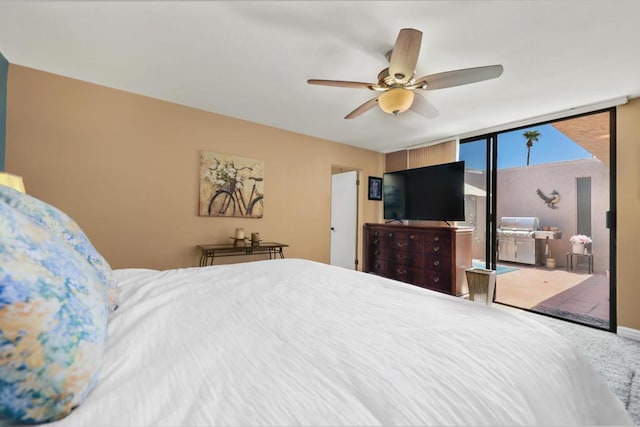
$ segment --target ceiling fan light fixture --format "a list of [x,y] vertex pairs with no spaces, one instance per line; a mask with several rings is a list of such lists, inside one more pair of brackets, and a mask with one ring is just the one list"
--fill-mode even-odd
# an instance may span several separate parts
[[381,109],[386,113],[395,115],[404,112],[410,108],[414,100],[414,92],[403,88],[394,88],[382,93],[378,99],[378,103]]
[[308,79],[308,84],[355,88],[365,88],[379,93],[375,98],[370,99],[345,116],[345,119],[353,119],[372,109],[378,104],[383,111],[389,114],[398,115],[411,108],[413,112],[430,119],[438,116],[438,111],[419,91],[416,99],[416,90],[430,90],[441,89],[469,84],[499,77],[504,70],[500,64],[447,71],[415,78],[415,72],[422,39],[422,31],[410,28],[403,28],[399,32],[392,49],[388,51],[385,56],[390,65],[378,73],[377,84],[351,81]]

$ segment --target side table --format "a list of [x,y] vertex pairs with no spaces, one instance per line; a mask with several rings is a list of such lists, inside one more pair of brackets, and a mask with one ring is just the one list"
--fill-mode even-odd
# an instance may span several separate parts
[[270,259],[275,259],[279,255],[280,258],[284,258],[283,248],[289,245],[276,242],[260,242],[257,244],[246,243],[246,245],[230,244],[220,244],[200,245],[196,246],[201,250],[200,265],[201,267],[213,264],[215,257],[234,256],[241,256],[261,254],[268,254]]
[[576,258],[576,267],[578,262],[581,257],[586,257],[588,262],[588,273],[591,274],[593,273],[593,254],[575,253],[571,252],[567,252],[566,257],[566,265],[567,271],[573,271],[574,267],[574,258]]

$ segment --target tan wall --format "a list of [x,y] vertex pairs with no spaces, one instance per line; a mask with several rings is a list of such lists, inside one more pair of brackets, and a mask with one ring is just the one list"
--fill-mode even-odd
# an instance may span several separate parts
[[617,283],[618,325],[640,330],[640,281],[638,275],[638,268],[640,264],[640,252],[637,247],[640,239],[640,107],[640,99],[635,99],[617,109],[617,223],[618,227],[617,236]]
[[[243,227],[247,233],[257,231],[263,239],[287,243],[286,256],[328,262],[330,254],[330,192],[332,166],[358,170],[365,183],[367,175],[380,176],[385,168],[383,154],[243,121],[47,73],[11,64],[9,69],[6,161],[7,171],[24,176],[27,192],[60,208],[75,219],[114,268],[139,267],[160,269],[195,266],[199,258],[196,244],[229,242],[235,228]],[[198,217],[199,174],[201,149],[264,160],[265,213],[262,219]],[[359,197],[359,231],[363,222],[380,222],[382,215],[381,202],[367,200],[365,186],[361,185]],[[234,262],[239,258],[222,258],[219,262]]]

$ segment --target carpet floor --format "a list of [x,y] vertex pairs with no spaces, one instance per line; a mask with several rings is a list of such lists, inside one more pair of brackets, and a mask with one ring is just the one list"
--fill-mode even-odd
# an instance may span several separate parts
[[523,315],[530,316],[563,336],[589,358],[613,392],[622,402],[636,425],[640,427],[640,342],[621,337],[612,333],[524,311],[518,311]]

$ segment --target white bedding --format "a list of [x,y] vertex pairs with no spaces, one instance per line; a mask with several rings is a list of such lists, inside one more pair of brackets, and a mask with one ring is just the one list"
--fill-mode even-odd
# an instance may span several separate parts
[[302,260],[289,259],[167,271],[131,269],[114,271],[120,287],[121,305],[110,320],[109,337],[100,382],[84,404],[58,424],[62,426],[207,425],[524,425],[631,424],[631,420],[590,363],[559,335],[529,318],[371,275]]

